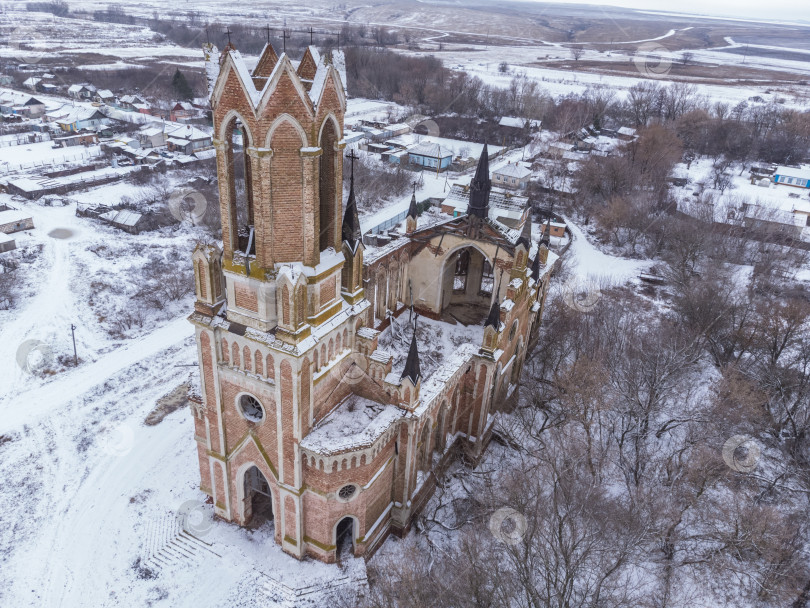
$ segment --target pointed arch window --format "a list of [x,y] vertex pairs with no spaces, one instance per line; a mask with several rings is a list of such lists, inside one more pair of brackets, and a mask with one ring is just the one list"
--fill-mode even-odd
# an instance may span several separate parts
[[464,249],[457,257],[456,266],[454,276],[453,290],[459,292],[465,292],[466,290],[470,259],[470,254],[468,249]]
[[481,280],[479,290],[481,294],[488,295],[492,294],[494,286],[494,272],[491,264],[485,259],[483,262]]

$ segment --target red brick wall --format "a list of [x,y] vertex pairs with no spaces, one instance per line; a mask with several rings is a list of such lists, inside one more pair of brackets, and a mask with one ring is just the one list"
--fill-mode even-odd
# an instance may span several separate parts
[[258,308],[257,295],[256,291],[252,289],[248,286],[237,282],[234,285],[235,300],[236,306],[253,312],[258,312]]
[[[328,473],[315,467],[310,467],[308,459],[305,464],[304,473],[306,485],[316,490],[304,494],[305,524],[305,535],[325,545],[334,545],[334,527],[344,517],[350,515],[355,516],[359,522],[360,528],[357,536],[362,537],[392,500],[392,488],[394,479],[395,463],[389,464],[387,469],[376,479],[369,489],[362,489],[379,470],[394,454],[394,437],[380,451],[371,462],[332,473]],[[347,502],[336,499],[338,489],[350,483],[359,487],[353,498]],[[330,494],[330,499],[326,498],[323,494]]]
[[336,293],[336,279],[330,279],[332,278],[322,281],[320,288],[320,301],[321,307],[326,304],[334,300]]
[[[277,450],[277,440],[275,394],[273,387],[257,380],[245,378],[238,383],[221,375],[220,380],[225,434],[228,450],[232,450],[245,436],[250,431],[254,432],[271,461],[276,458]],[[265,414],[263,422],[256,423],[246,420],[238,409],[236,402],[236,396],[242,392],[248,392],[256,397],[262,405]],[[273,462],[277,469],[278,463]]]
[[285,523],[284,530],[285,536],[297,540],[296,525],[296,512],[294,499],[290,496],[285,496],[284,523]]
[[262,202],[271,206],[274,238],[262,243],[263,248],[273,247],[272,259],[277,263],[303,261],[307,258],[304,248],[305,238],[304,234],[303,199],[303,168],[300,150],[304,145],[298,132],[288,121],[276,128],[271,143],[274,152],[271,165],[272,200]]

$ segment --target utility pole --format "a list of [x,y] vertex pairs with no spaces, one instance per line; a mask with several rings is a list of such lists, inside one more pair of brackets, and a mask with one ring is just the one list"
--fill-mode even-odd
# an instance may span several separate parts
[[78,364],[77,356],[77,352],[75,338],[75,329],[77,328],[74,323],[73,325],[71,322],[71,329],[73,345],[74,353],[74,365],[77,366]]

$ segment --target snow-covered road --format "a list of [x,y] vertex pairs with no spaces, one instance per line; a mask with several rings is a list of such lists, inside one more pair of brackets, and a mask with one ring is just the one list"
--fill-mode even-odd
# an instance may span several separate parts
[[618,257],[607,254],[596,248],[589,240],[588,235],[577,225],[567,219],[565,220],[573,235],[573,242],[566,255],[564,262],[569,269],[577,276],[583,280],[595,281],[601,284],[610,284],[619,285],[638,277],[639,274],[648,268],[653,262]]

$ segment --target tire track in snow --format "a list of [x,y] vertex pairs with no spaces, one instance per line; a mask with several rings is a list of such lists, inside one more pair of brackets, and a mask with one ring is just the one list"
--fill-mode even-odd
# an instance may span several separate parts
[[19,393],[13,397],[0,402],[0,411],[2,415],[0,422],[0,434],[26,424],[34,424],[43,416],[48,414],[55,408],[64,406],[100,385],[118,373],[135,364],[175,345],[193,335],[193,328],[184,316],[162,326],[146,336],[130,341],[127,345],[107,354],[95,362],[64,373],[57,380]]

